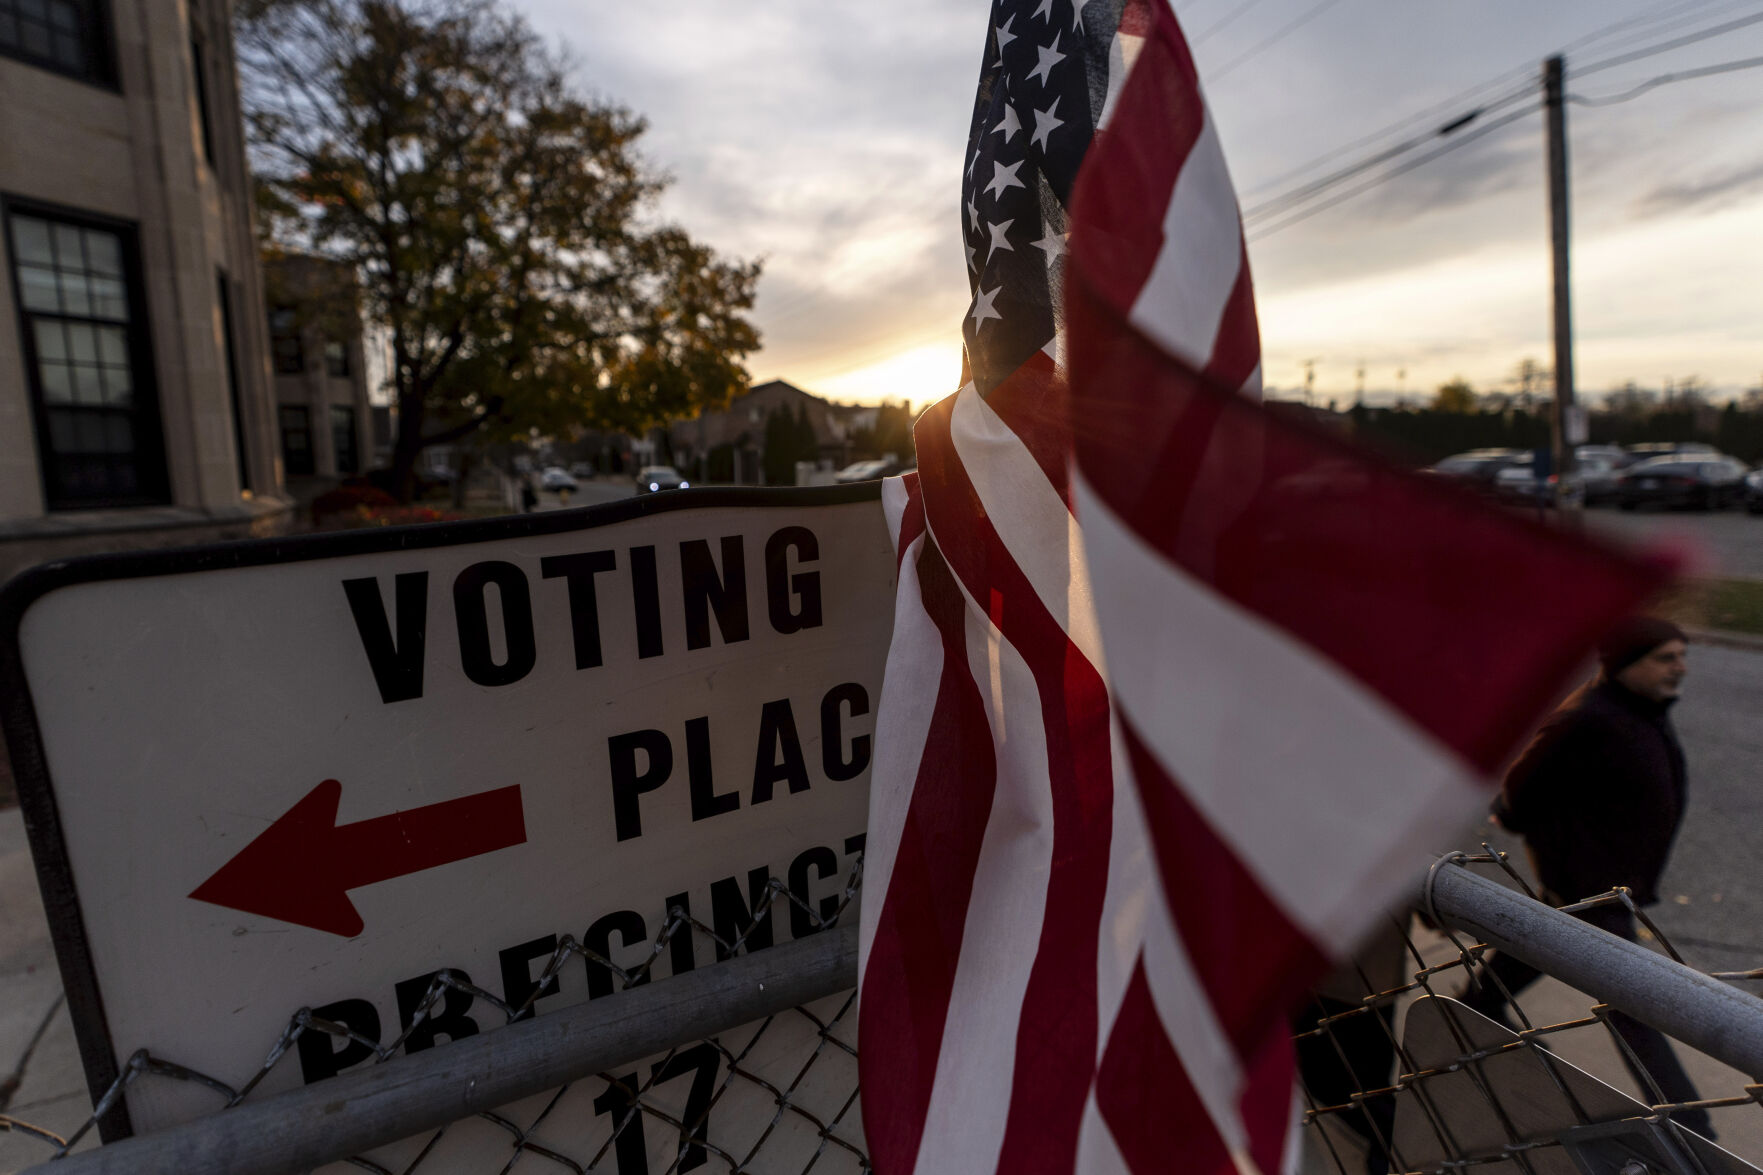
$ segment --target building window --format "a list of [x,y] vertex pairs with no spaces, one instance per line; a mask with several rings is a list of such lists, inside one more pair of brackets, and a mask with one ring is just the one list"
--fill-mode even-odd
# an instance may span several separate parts
[[360,467],[357,446],[356,416],[353,407],[333,404],[330,408],[330,419],[337,475],[348,475],[356,473]]
[[347,378],[350,374],[350,366],[348,350],[345,342],[335,341],[327,341],[324,350],[326,375],[333,378]]
[[[215,167],[214,139],[210,111],[208,77],[204,42],[200,37],[192,36],[190,44],[194,96],[198,112],[203,154],[211,169]],[[196,11],[192,8],[191,15],[193,20]]]
[[108,84],[112,79],[108,58],[103,48],[104,0],[0,0],[0,53],[82,79]]
[[253,488],[250,472],[240,387],[238,363],[232,312],[232,285],[224,271],[217,271],[217,295],[223,335],[228,391],[232,418],[235,455],[241,491],[249,493]]
[[279,374],[298,374],[304,372],[304,360],[299,316],[293,308],[281,307],[270,310],[269,319],[272,359],[274,371]]
[[131,231],[79,219],[14,209],[7,216],[14,279],[27,358],[46,498],[51,509],[148,504],[168,500],[163,440],[150,378]]
[[309,409],[304,406],[283,405],[278,408],[285,470],[289,476],[310,475],[315,471],[314,457]]

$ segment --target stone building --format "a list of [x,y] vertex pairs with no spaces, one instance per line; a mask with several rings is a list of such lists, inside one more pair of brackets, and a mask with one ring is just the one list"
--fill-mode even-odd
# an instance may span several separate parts
[[321,489],[341,478],[360,473],[374,464],[374,432],[367,380],[358,287],[349,265],[311,256],[284,256],[265,260],[264,274],[279,446],[285,473],[292,493],[305,498],[305,488]]
[[227,0],[0,0],[0,399],[0,580],[37,561],[102,550],[203,542],[276,530],[288,520],[270,385],[267,325],[254,239]]

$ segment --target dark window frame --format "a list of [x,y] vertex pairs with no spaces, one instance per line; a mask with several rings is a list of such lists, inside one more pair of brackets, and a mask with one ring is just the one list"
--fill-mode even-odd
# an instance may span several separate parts
[[[277,409],[278,430],[284,465],[284,473],[288,476],[312,476],[316,471],[316,456],[312,423],[312,415],[309,405],[278,404]],[[295,460],[296,455],[289,446],[288,440],[291,432],[300,432],[305,438],[304,453],[299,461]],[[298,429],[289,429],[288,416],[292,413],[298,413],[303,423]]]
[[326,377],[334,379],[348,379],[352,373],[352,364],[348,341],[328,339],[324,343],[323,358]]
[[250,470],[241,392],[233,310],[233,283],[223,268],[217,268],[217,298],[220,309],[229,400],[231,409],[235,455],[241,491],[246,494],[253,492],[254,488]]
[[[116,92],[121,92],[113,32],[113,17],[110,0],[70,0],[78,8],[78,31],[85,45],[86,53],[82,68],[73,68],[53,56],[33,53],[18,45],[0,42],[0,56],[25,63],[89,85]],[[0,17],[11,15],[15,20],[19,17],[17,0],[0,0]]]
[[[330,404],[328,414],[331,433],[335,473],[339,476],[350,476],[360,472],[360,429],[354,405]],[[346,434],[347,444],[340,443]],[[339,424],[346,426],[340,430]]]
[[[275,375],[300,375],[305,373],[304,327],[298,309],[288,306],[271,306],[267,314],[272,370]],[[293,344],[291,349],[284,344]]]
[[219,170],[215,152],[215,140],[211,102],[206,37],[196,26],[197,9],[192,5],[189,10],[190,30],[189,46],[191,58],[193,96],[196,104],[199,123],[201,152],[205,163],[218,178]]
[[[46,510],[55,511],[165,505],[172,501],[164,425],[158,393],[138,224],[47,202],[0,193],[0,233],[4,234],[7,276],[15,305],[15,320],[31,406],[40,481]],[[21,286],[19,256],[13,230],[13,215],[31,216],[78,228],[115,234],[122,260],[124,293],[128,309],[128,345],[138,494],[70,496],[57,484],[49,414],[33,322],[39,315],[65,321],[82,321],[78,316],[50,315],[27,309]]]

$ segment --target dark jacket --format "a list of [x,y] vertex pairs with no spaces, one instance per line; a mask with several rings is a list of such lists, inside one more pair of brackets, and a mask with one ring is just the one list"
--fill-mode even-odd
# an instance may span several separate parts
[[1685,761],[1668,716],[1669,706],[1639,696],[1612,680],[1602,680],[1580,691],[1552,715],[1509,771],[1494,810],[1504,827],[1523,836],[1543,886],[1560,900],[1576,901],[1621,885],[1629,887],[1638,903],[1657,901],[1657,885],[1685,807]]

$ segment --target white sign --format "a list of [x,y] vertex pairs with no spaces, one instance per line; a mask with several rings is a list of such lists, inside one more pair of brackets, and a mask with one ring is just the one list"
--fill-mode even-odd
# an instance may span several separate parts
[[[878,501],[842,490],[783,495],[658,498],[590,511],[416,531],[124,557],[51,571],[13,599],[17,657],[36,722],[7,715],[27,813],[54,810],[61,833],[31,822],[45,888],[75,898],[84,935],[60,928],[64,973],[86,956],[97,1007],[74,998],[83,1053],[120,1061],[138,1047],[237,1085],[255,1073],[295,1010],[307,1005],[383,1042],[403,1032],[437,969],[453,968],[518,1006],[566,933],[628,966],[641,962],[673,905],[733,938],[749,928],[754,900],[774,878],[829,913],[862,846],[874,721],[892,618],[894,560]],[[137,1133],[214,1111],[216,1095],[194,1084],[150,1079],[131,1086],[127,1107]],[[313,1032],[265,1081],[264,1092],[311,1082],[369,1059],[365,1050]],[[454,992],[408,1042],[412,1051],[503,1025],[504,1014]],[[613,990],[607,970],[574,963],[536,1003],[539,1014]],[[703,934],[676,940],[655,973],[715,963],[716,946]],[[749,945],[808,932],[780,905]],[[40,772],[18,749],[40,744]]]

